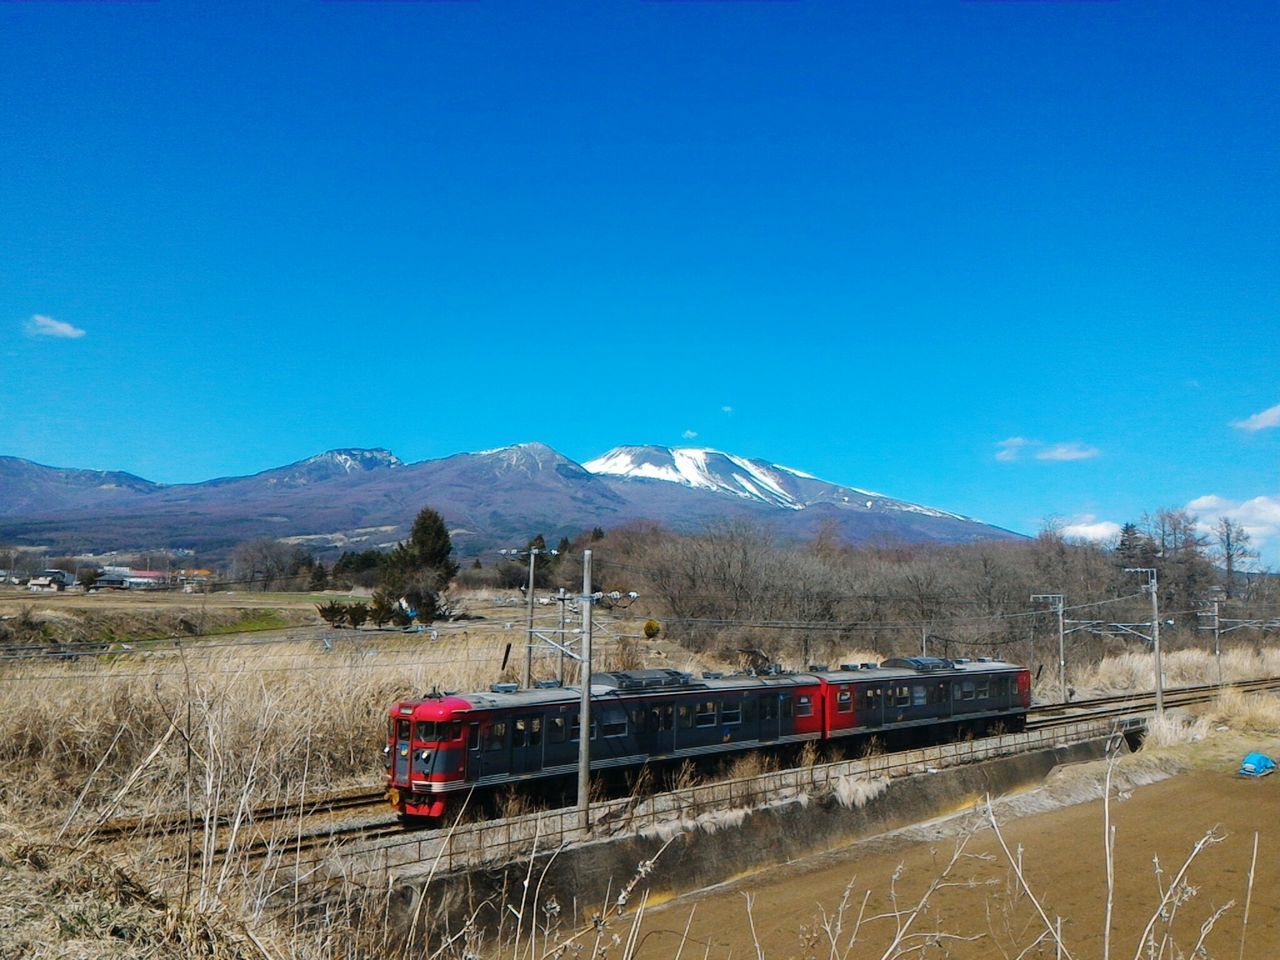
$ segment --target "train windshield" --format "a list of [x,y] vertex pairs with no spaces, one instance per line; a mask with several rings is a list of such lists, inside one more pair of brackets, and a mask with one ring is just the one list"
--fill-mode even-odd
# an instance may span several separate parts
[[416,741],[431,742],[445,742],[457,740],[461,737],[462,724],[458,722],[448,722],[418,721],[416,725],[415,736]]

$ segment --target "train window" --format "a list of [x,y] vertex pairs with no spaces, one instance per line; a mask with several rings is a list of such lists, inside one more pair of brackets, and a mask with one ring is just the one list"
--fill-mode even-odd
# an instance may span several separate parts
[[567,730],[567,725],[564,715],[550,717],[548,724],[548,738],[550,743],[561,743],[565,742]]
[[486,750],[491,751],[500,751],[505,745],[507,729],[507,725],[504,720],[503,722],[492,722],[489,726],[486,737]]
[[791,719],[794,714],[794,705],[791,696],[780,696],[779,699],[782,719]]
[[811,716],[813,711],[811,697],[806,695],[797,696],[796,711],[796,716]]
[[693,726],[693,709],[691,704],[679,704],[679,729],[691,729]]
[[721,709],[721,720],[722,724],[737,724],[741,723],[742,715],[742,705],[741,701],[723,701]]
[[468,725],[468,749],[479,751],[481,746],[480,727],[479,722],[473,722]]
[[[576,741],[580,739],[580,725],[579,714],[574,714],[571,719],[570,726],[570,739]],[[590,739],[597,739],[599,732],[597,720],[593,718],[591,722]]]
[[773,694],[767,694],[760,699],[760,717],[762,721],[773,721],[777,719],[778,715],[778,700]]
[[962,700],[973,700],[975,695],[975,685],[973,680],[964,680],[957,685],[956,690],[957,691],[956,698]]
[[852,712],[853,708],[852,697],[852,691],[847,688],[841,688],[837,695],[837,712],[846,713]]
[[456,741],[462,737],[462,722],[440,723],[439,738],[441,742],[451,742]]
[[432,721],[419,721],[416,725],[416,739],[420,741],[437,741],[437,724]]
[[397,731],[396,736],[398,740],[409,740],[411,727],[409,719],[402,719],[397,721]]
[[696,704],[696,726],[701,727],[705,727],[714,726],[716,722],[716,701],[703,701]]
[[616,737],[625,736],[627,731],[626,714],[623,710],[611,710],[606,712],[603,721],[601,731],[604,737]]
[[650,707],[649,714],[650,729],[654,731],[671,731],[674,727],[674,707],[670,704],[663,704]]
[[924,706],[927,702],[927,691],[925,685],[920,684],[912,685],[912,698],[911,702],[913,706]]
[[542,716],[516,718],[513,722],[513,747],[535,747],[541,745],[542,729]]
[[910,705],[911,699],[911,687],[905,685],[892,688],[893,703],[897,706],[906,706]]
[[631,727],[634,733],[639,734],[646,732],[648,720],[648,711],[643,707],[636,707],[629,710]]
[[989,678],[981,678],[976,681],[975,695],[977,699],[988,699],[990,695]]

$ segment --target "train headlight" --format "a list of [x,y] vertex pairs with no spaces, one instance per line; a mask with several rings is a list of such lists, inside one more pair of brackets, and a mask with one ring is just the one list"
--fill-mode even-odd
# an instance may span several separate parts
[[423,749],[418,751],[415,757],[421,765],[426,766],[430,760],[431,754],[430,750]]
[[382,752],[383,753],[384,765],[389,768],[392,763],[392,751],[390,745],[384,745]]

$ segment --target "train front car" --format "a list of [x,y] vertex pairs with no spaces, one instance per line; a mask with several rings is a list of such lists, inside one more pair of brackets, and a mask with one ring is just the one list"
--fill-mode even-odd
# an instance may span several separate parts
[[471,711],[470,701],[454,696],[432,696],[421,699],[398,702],[390,708],[387,741],[384,752],[389,802],[404,819],[438,819],[444,815],[448,794],[465,788],[466,745],[465,736],[467,728],[465,719]]
[[839,670],[822,672],[825,735],[830,739],[848,742],[874,735],[890,747],[897,748],[981,735],[1001,730],[1013,732],[1023,729],[1030,702],[1030,674],[1026,668],[986,657],[973,660],[929,657],[890,658],[881,663],[844,664]]

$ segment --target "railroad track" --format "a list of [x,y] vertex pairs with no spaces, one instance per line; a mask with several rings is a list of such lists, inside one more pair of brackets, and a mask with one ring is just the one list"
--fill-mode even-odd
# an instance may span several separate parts
[[[301,804],[279,805],[252,809],[239,814],[234,810],[219,811],[212,819],[221,827],[233,824],[237,819],[246,826],[256,826],[294,818],[310,819],[330,814],[371,808],[387,803],[385,789],[374,790],[349,791],[316,797]],[[78,835],[87,836],[95,843],[109,843],[139,835],[173,835],[193,830],[199,832],[204,830],[205,817],[197,813],[190,823],[185,812],[171,812],[155,816],[116,819],[82,829]]]
[[[311,827],[304,824],[332,814],[371,809],[386,802],[383,790],[349,792],[316,798],[301,809],[297,806],[262,808],[241,816],[241,837],[232,844],[217,844],[209,853],[198,847],[191,851],[198,860],[208,856],[216,862],[234,855],[252,863],[273,856],[293,858],[302,853],[314,853],[389,837],[401,837],[415,831],[393,818],[361,823],[336,821]],[[1153,711],[1155,692],[1143,692],[1058,704],[1044,704],[1031,708],[1026,728],[1039,729],[1102,718],[1121,718]],[[88,831],[96,842],[110,842],[144,832],[177,835],[189,829],[186,815],[174,813],[157,818],[110,821]],[[1280,677],[1210,685],[1174,688],[1163,691],[1166,707],[1193,705],[1213,701],[1224,688],[1248,692],[1280,691]],[[262,829],[274,822],[300,818],[298,824],[269,834]],[[233,811],[218,814],[219,832],[225,835],[235,816]],[[203,835],[203,819],[193,824],[196,837]],[[425,834],[441,828],[417,828]],[[175,853],[182,849],[175,844]]]
[[[1155,710],[1155,693],[1144,692],[1072,702],[1065,704],[1051,704],[1036,706],[1031,709],[1027,723],[1028,730],[1065,725],[1087,719],[1122,717]],[[1232,689],[1244,692],[1266,692],[1280,690],[1280,677],[1224,683],[1221,687],[1215,684],[1167,689],[1164,693],[1165,707],[1194,705],[1214,701],[1223,689]]]

